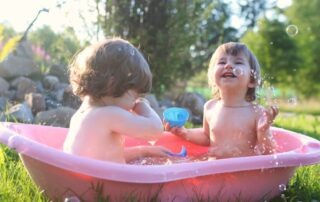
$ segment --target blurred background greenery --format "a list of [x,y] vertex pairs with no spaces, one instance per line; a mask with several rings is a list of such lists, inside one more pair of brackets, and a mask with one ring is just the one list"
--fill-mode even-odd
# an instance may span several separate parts
[[[153,92],[160,98],[170,92],[176,93],[187,91],[197,91],[209,99],[210,91],[207,86],[207,80],[206,73],[209,60],[216,47],[222,43],[230,41],[240,41],[246,43],[258,58],[261,64],[265,90],[271,87],[277,92],[277,97],[285,100],[289,103],[307,99],[318,99],[320,95],[319,69],[320,59],[318,55],[320,48],[320,24],[318,8],[320,7],[320,1],[315,0],[301,1],[296,0],[288,1],[286,7],[279,7],[279,1],[273,0],[262,0],[258,1],[250,0],[237,1],[219,0],[191,0],[177,1],[173,0],[153,1],[141,1],[123,0],[119,1],[101,0],[87,1],[87,9],[95,20],[88,20],[79,10],[79,18],[83,20],[87,32],[86,37],[79,38],[73,27],[66,27],[63,31],[55,32],[47,25],[34,29],[29,30],[28,38],[33,44],[35,53],[45,72],[47,64],[62,64],[67,65],[73,54],[86,45],[104,36],[120,36],[127,39],[140,48],[149,62],[154,75]],[[23,33],[18,33],[6,23],[1,23],[0,28],[0,60],[3,60]],[[65,5],[57,0],[57,8]],[[72,0],[76,3],[80,1]]]
[[[28,39],[32,44],[32,49],[43,74],[54,64],[67,66],[71,58],[79,49],[103,37],[120,36],[130,41],[142,51],[149,63],[154,76],[153,85],[153,91],[159,99],[169,96],[178,95],[183,92],[198,92],[208,99],[212,96],[207,84],[207,71],[209,60],[216,47],[225,42],[232,41],[239,41],[247,44],[257,57],[262,68],[263,86],[258,92],[259,101],[265,104],[277,104],[280,108],[280,113],[275,122],[275,126],[281,127],[320,139],[320,106],[319,102],[320,94],[320,59],[319,55],[320,49],[320,0],[282,0],[287,6],[279,6],[280,0],[213,0],[121,0],[117,1],[105,0],[88,0],[85,8],[91,16],[90,20],[84,16],[82,11],[77,11],[86,33],[81,33],[82,38],[74,27],[67,27],[63,30],[58,32],[53,30],[50,26],[45,24],[41,27],[29,29]],[[17,156],[12,150],[2,147],[0,151],[0,178],[0,201],[48,201],[32,183]],[[319,175],[320,165],[300,168],[282,195],[274,201],[318,201],[320,197]],[[0,21],[0,63],[10,53],[23,35],[11,26]],[[80,3],[85,1],[75,0],[63,1],[57,0],[56,8],[61,9],[69,2]],[[190,122],[188,127],[195,127]]]

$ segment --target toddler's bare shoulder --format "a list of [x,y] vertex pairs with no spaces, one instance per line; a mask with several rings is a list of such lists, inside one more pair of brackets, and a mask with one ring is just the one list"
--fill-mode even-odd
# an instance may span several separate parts
[[210,99],[212,100],[209,100],[205,103],[204,108],[206,110],[211,109],[216,105],[218,101],[214,99]]

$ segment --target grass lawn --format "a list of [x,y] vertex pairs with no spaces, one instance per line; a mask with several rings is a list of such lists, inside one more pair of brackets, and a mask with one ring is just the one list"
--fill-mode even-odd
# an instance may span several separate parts
[[[17,154],[12,150],[0,144],[0,202],[23,201],[50,201],[42,195],[40,189],[39,191],[28,176]],[[318,165],[306,166],[298,168],[294,176],[286,187],[282,187],[283,193],[271,201],[280,201],[300,201],[307,202],[311,201],[315,202],[320,201],[320,164],[316,164]],[[316,115],[297,114],[287,113],[281,113],[277,118],[274,125],[280,127],[308,135],[320,140],[320,116]],[[130,201],[135,201],[134,199]]]

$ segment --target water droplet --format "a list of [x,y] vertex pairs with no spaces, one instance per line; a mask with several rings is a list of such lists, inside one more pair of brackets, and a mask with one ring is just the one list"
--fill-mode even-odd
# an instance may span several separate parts
[[298,27],[295,25],[289,25],[288,27],[287,25],[286,31],[289,36],[294,36],[298,34]]
[[298,102],[296,97],[292,97],[288,99],[288,103],[295,106],[296,104],[297,106],[297,102]]
[[277,159],[277,155],[273,155],[273,158],[276,159]]
[[135,54],[133,47],[130,51],[130,53],[133,57]]
[[280,192],[281,191],[285,191],[287,189],[285,184],[280,184],[279,187]]

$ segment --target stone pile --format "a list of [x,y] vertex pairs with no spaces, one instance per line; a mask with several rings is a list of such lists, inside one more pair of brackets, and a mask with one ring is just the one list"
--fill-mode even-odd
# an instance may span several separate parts
[[33,58],[32,52],[30,45],[27,41],[23,41],[17,46],[16,50],[10,53],[7,58],[0,63],[0,121],[5,121],[42,124],[55,126],[68,127],[69,125],[70,118],[73,114],[80,104],[80,100],[72,94],[72,92],[67,80],[67,76],[66,67],[63,67],[55,65],[51,67],[49,73],[43,74],[41,73],[39,68]]
[[[76,109],[80,106],[81,102],[79,98],[73,95],[68,79],[66,67],[58,65],[52,65],[47,73],[41,73],[39,66],[35,63],[30,44],[26,41],[20,42],[15,51],[11,52],[6,59],[0,63],[0,122],[6,121],[56,126],[68,128],[71,116],[75,113]],[[203,107],[205,100],[202,96],[196,93],[183,93],[174,101],[168,99],[164,99],[158,102],[155,96],[151,94],[145,96],[150,102],[152,108],[162,117],[163,110],[168,107],[177,106],[188,108],[190,113],[190,120],[194,123],[200,124],[202,120]]]

